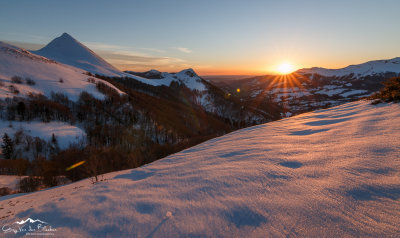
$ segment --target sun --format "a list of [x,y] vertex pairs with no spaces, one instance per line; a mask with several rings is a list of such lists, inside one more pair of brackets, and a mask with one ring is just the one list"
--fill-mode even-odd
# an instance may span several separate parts
[[277,70],[278,73],[283,74],[287,74],[292,73],[295,69],[293,65],[287,62],[285,62],[278,65]]

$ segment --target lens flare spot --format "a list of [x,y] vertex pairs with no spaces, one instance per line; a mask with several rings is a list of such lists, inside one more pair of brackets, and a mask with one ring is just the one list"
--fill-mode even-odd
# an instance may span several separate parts
[[67,168],[66,167],[66,171],[68,171],[77,167],[85,163],[85,161],[81,161],[79,162],[74,164]]

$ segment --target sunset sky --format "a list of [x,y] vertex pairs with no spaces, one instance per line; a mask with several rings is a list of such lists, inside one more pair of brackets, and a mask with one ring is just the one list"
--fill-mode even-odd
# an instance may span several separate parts
[[32,50],[37,49],[65,32],[86,45],[119,69],[124,70],[145,71],[153,68],[162,71],[176,71],[190,67],[202,75],[236,75],[240,74],[255,75],[271,73],[283,62],[289,62],[297,68],[317,66],[332,68],[337,68],[370,60],[394,58],[400,56],[400,19],[399,14],[400,0],[364,0],[320,1],[314,0],[250,1],[181,0],[115,1],[103,0],[81,1],[73,0],[65,1],[43,0],[39,1],[3,0],[0,3],[0,41],[7,41]]

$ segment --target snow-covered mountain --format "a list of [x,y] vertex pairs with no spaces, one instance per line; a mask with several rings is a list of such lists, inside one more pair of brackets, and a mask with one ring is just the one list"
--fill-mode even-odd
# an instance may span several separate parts
[[122,72],[117,69],[99,56],[87,47],[76,40],[73,37],[66,33],[64,33],[59,37],[58,37],[51,41],[51,42],[41,49],[33,52],[34,53],[59,62],[79,68],[83,69],[94,74],[98,74],[110,76],[121,76]]
[[213,83],[227,91],[233,94],[239,87],[242,100],[252,104],[262,101],[272,101],[280,104],[284,111],[283,116],[288,116],[322,108],[338,105],[347,102],[357,100],[363,97],[369,96],[383,87],[383,82],[389,78],[400,75],[400,58],[395,58],[390,60],[380,60],[372,61],[357,65],[351,65],[342,69],[331,69],[317,68],[301,69],[289,75],[268,75],[228,81],[212,80]]
[[168,86],[173,82],[177,82],[182,83],[192,90],[196,89],[200,91],[205,90],[205,86],[202,84],[200,79],[192,69],[183,70],[176,74],[166,73],[162,73],[156,70],[152,70],[144,73],[131,72],[131,71],[122,72],[107,62],[87,47],[75,39],[67,33],[63,33],[61,36],[56,38],[40,50],[31,52],[36,54],[58,62],[79,68],[94,74],[102,75],[112,77],[127,77],[154,86],[159,86],[163,85]]
[[371,61],[364,63],[356,65],[351,65],[343,68],[337,69],[329,69],[317,67],[301,69],[295,72],[305,75],[306,74],[310,74],[312,75],[317,74],[323,76],[331,77],[333,76],[340,77],[344,76],[353,75],[354,78],[358,78],[368,76],[379,75],[387,73],[395,73],[400,74],[400,57],[386,60],[379,60]]
[[[72,100],[76,100],[81,92],[86,91],[98,98],[105,97],[96,88],[96,82],[102,82],[122,93],[112,85],[102,80],[86,75],[86,71],[78,68],[60,63],[42,56],[37,55],[23,49],[1,42],[0,43],[0,98],[19,96],[25,96],[31,93],[50,96],[51,92],[59,92],[65,94]],[[16,76],[19,77],[19,80],[11,79]],[[87,80],[90,78],[94,80]]]
[[161,72],[154,69],[146,72],[124,71],[127,73],[145,78],[150,80],[153,86],[159,86],[163,85],[166,86],[170,86],[172,82],[176,82],[183,85],[192,90],[196,90],[201,92],[206,90],[206,86],[204,81],[197,75],[193,69],[189,68],[181,71],[177,73],[173,73]]
[[393,138],[400,138],[400,104],[383,104],[374,106],[365,101],[357,101],[329,109],[308,113],[282,120],[240,130],[206,142],[137,169],[116,172],[104,175],[104,181],[94,184],[88,179],[67,185],[29,194],[12,195],[0,198],[0,215],[2,224],[10,224],[30,217],[48,222],[56,229],[55,235],[61,237],[292,237],[397,237],[400,232],[400,187],[398,181],[400,170],[400,141]]

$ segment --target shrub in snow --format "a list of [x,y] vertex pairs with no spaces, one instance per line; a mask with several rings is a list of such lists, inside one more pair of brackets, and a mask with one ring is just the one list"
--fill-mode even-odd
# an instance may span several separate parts
[[34,85],[37,83],[35,81],[29,78],[26,78],[26,80],[25,78],[26,84],[30,85]]
[[44,157],[40,157],[32,161],[33,173],[41,179],[41,181],[45,186],[50,187],[58,185],[57,182],[57,171],[58,173],[55,163],[52,161],[48,160]]
[[11,93],[15,94],[19,94],[20,92],[15,86],[11,85],[9,85],[9,89]]
[[22,84],[23,82],[21,77],[17,76],[13,76],[11,79],[12,83]]
[[400,77],[394,77],[385,82],[384,83],[385,86],[382,90],[375,94],[368,99],[372,99],[376,100],[372,103],[375,104],[382,102],[382,101],[387,102],[400,102]]
[[10,188],[6,187],[2,187],[1,189],[0,187],[0,196],[4,196],[8,195],[12,193],[12,190]]
[[41,184],[41,179],[33,176],[29,176],[29,177],[24,178],[20,180],[18,186],[20,191],[24,193],[27,192],[32,192],[37,191],[39,187]]

